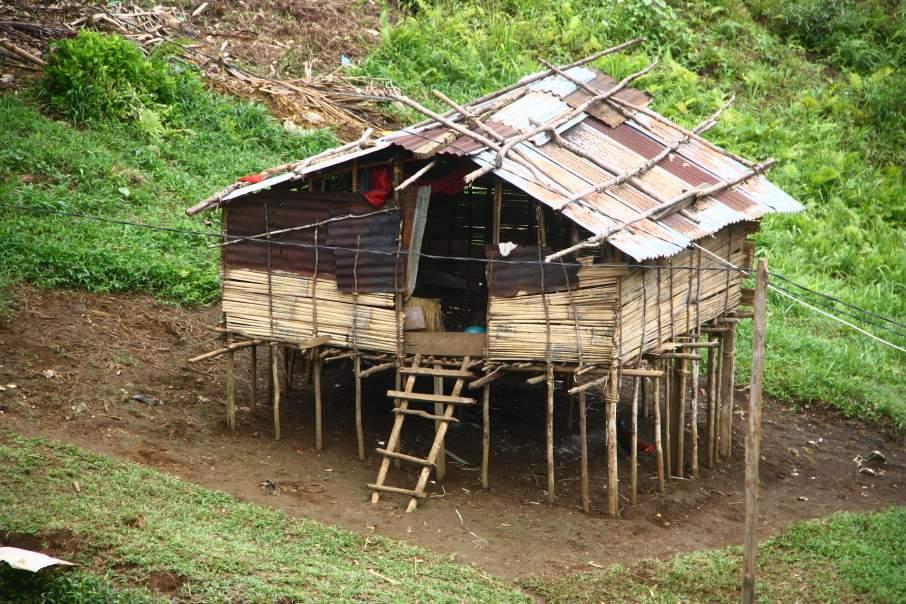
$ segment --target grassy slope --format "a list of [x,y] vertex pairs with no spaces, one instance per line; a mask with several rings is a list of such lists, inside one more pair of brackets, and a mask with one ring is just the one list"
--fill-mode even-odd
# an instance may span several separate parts
[[[364,538],[348,531],[289,517],[281,511],[237,501],[225,494],[200,488],[143,466],[114,461],[69,446],[0,432],[0,528],[33,535],[67,531],[81,540],[73,560],[83,566],[73,572],[47,571],[34,575],[0,568],[0,601],[147,603],[162,601],[160,595],[132,586],[145,584],[153,573],[170,573],[185,579],[178,597],[195,602],[341,601],[529,601],[520,588],[490,579],[475,570],[416,547],[377,537]],[[839,514],[827,520],[797,524],[761,547],[758,590],[768,602],[795,598],[801,602],[867,601],[892,602],[906,599],[906,584],[901,580],[906,561],[906,509],[894,509],[878,514]],[[651,602],[735,600],[741,559],[738,547],[637,563],[632,566],[524,582],[522,588],[542,595],[550,602],[648,601]],[[80,494],[74,495],[72,481],[79,480]],[[389,583],[371,571],[397,581]]]
[[[240,502],[223,493],[207,490],[136,464],[117,462],[70,447],[0,433],[0,527],[13,532],[70,531],[84,539],[75,561],[91,570],[109,572],[106,582],[88,577],[86,591],[143,582],[157,570],[184,576],[183,597],[191,593],[194,601],[212,602],[233,601],[253,602],[298,601],[491,601],[508,602],[527,601],[517,589],[485,577],[477,571],[414,546],[378,537],[366,537],[311,521],[292,519],[281,511]],[[17,590],[30,589],[35,600],[40,590],[56,588],[41,581],[14,583],[18,573],[2,572],[0,576],[0,601],[7,601]],[[72,480],[80,482],[80,494],[73,494]],[[74,599],[69,585],[59,590]],[[143,601],[142,592],[131,592],[130,596]],[[390,583],[372,572],[391,578]]]
[[[832,21],[815,2],[782,3],[762,0],[754,8],[738,0],[688,3],[674,10],[660,0],[629,0],[613,4],[580,0],[560,5],[542,0],[488,2],[425,3],[415,15],[383,30],[382,45],[363,66],[363,72],[393,79],[408,93],[433,104],[428,91],[436,87],[458,100],[466,100],[502,86],[539,67],[536,57],[565,61],[641,34],[649,38],[642,50],[628,57],[606,57],[597,65],[619,78],[658,58],[662,66],[637,84],[654,94],[654,108],[690,127],[715,110],[732,92],[737,103],[708,137],[751,158],[776,157],[779,161],[770,178],[808,206],[805,214],[768,217],[757,240],[774,270],[814,288],[906,323],[906,180],[901,170],[906,114],[899,99],[906,96],[906,80],[896,40],[906,48],[906,29],[894,30],[882,4],[860,3],[866,14],[856,27],[855,9]],[[853,416],[889,419],[906,426],[906,386],[904,356],[772,294],[766,384],[769,395],[801,401],[823,400]],[[868,48],[875,60],[866,64],[828,53],[846,44]],[[794,41],[808,32],[812,44],[836,34],[836,43],[818,48],[811,58]],[[745,336],[740,342],[740,378],[746,380],[748,347]],[[906,339],[874,328],[903,346]],[[825,5],[850,6],[846,1]]]

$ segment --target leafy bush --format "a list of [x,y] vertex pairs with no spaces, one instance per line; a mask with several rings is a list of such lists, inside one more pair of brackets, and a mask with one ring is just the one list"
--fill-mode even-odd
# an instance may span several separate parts
[[147,59],[134,44],[118,36],[82,30],[77,36],[55,42],[48,59],[40,89],[42,96],[50,108],[73,121],[83,123],[91,120],[106,119],[129,121],[137,119],[143,111],[172,104],[177,99],[180,83],[177,73],[161,58]]

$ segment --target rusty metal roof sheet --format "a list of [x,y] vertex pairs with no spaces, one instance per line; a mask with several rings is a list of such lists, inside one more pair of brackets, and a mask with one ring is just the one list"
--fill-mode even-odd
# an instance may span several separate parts
[[[728,181],[746,174],[751,168],[712,145],[693,136],[651,168],[637,175],[637,181],[629,181],[569,203],[569,197],[634,169],[686,136],[684,131],[663,118],[605,101],[596,103],[555,129],[568,144],[566,149],[545,133],[515,145],[512,149],[529,158],[537,169],[530,170],[508,154],[496,168],[497,151],[438,122],[412,127],[384,136],[372,148],[337,151],[305,166],[238,189],[223,198],[231,199],[393,147],[405,149],[421,159],[441,155],[467,158],[479,166],[494,166],[493,173],[541,202],[561,212],[595,235],[608,234],[607,241],[638,261],[674,255],[697,240],[736,222],[753,220],[772,212],[797,212],[803,207],[760,174],[689,205],[682,214],[674,213],[658,219],[638,220],[641,214],[691,190]],[[579,66],[568,71],[568,78],[555,74],[483,102],[471,109],[504,140],[527,132],[539,125],[567,116],[592,95],[569,78],[583,83],[597,91],[605,91],[616,82],[598,70]],[[649,98],[637,89],[625,88],[613,96],[634,106],[645,106]],[[488,136],[473,126],[469,130]]]

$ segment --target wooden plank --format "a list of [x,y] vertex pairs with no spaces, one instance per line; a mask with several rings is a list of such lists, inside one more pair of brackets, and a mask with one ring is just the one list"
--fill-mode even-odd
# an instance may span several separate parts
[[486,334],[473,334],[446,332],[405,332],[404,337],[404,353],[409,354],[415,354],[443,356],[483,356],[486,342]]
[[423,393],[392,390],[387,390],[387,397],[403,400],[423,402],[441,403],[452,405],[472,405],[476,404],[476,400],[472,398],[459,396],[447,395],[439,395],[431,393]]

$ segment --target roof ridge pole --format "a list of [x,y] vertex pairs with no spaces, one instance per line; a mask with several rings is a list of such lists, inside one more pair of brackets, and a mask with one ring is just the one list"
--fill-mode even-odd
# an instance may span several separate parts
[[[547,70],[524,77],[517,82],[500,90],[494,91],[465,104],[465,107],[472,107],[495,99],[519,88],[553,75],[553,71]],[[604,56],[618,52],[637,45],[645,41],[646,37],[642,36],[627,41],[612,47],[599,51],[561,67],[561,69],[568,70],[594,61]],[[431,120],[424,120],[411,127],[416,128],[428,124]],[[455,111],[449,111],[442,116],[449,117],[454,116]]]

